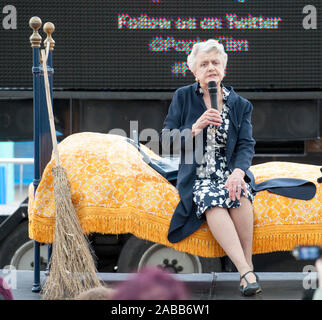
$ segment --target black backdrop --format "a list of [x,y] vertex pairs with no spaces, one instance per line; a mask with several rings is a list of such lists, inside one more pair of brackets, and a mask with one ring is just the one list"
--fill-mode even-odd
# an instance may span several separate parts
[[[39,15],[44,23],[50,21],[55,24],[56,30],[53,35],[56,45],[54,52],[54,65],[55,71],[54,88],[94,90],[108,89],[131,90],[171,90],[194,81],[190,71],[176,74],[175,63],[183,67],[187,56],[186,52],[178,51],[172,46],[165,51],[154,51],[150,49],[160,50],[160,45],[150,46],[157,40],[171,38],[174,44],[181,44],[177,41],[220,39],[228,53],[228,64],[224,83],[232,85],[237,89],[322,89],[321,51],[322,45],[322,29],[319,23],[322,10],[320,1],[281,0],[182,0],[178,1],[164,0],[131,0],[127,1],[97,0],[85,1],[81,0],[31,1],[11,1],[17,10],[17,30],[5,30],[0,23],[0,88],[32,88],[32,52],[29,42],[29,37],[32,32],[28,24],[30,17]],[[227,15],[237,14],[235,20],[239,21],[243,18],[281,18],[276,28],[249,28],[239,29],[237,21],[234,29],[229,28]],[[171,22],[170,29],[139,28],[147,24],[138,24],[136,28],[134,19],[146,14],[150,20],[163,18]],[[317,30],[304,29],[303,20],[307,14],[303,13],[303,8],[309,4],[315,6],[318,16]],[[201,23],[205,18],[209,20],[216,18],[222,22],[221,29],[201,29]],[[196,23],[188,25],[195,28],[180,29],[179,19]],[[235,51],[242,39],[241,51]],[[120,18],[124,23],[119,25]],[[41,32],[44,40],[45,35]]]

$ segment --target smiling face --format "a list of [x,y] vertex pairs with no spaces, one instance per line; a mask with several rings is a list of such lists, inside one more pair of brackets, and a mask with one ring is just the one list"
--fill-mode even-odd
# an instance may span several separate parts
[[200,87],[207,88],[209,81],[215,81],[218,86],[224,77],[224,73],[225,67],[223,59],[221,55],[217,53],[217,51],[213,50],[209,52],[201,52],[197,55],[193,73],[194,73],[195,77],[199,79]]

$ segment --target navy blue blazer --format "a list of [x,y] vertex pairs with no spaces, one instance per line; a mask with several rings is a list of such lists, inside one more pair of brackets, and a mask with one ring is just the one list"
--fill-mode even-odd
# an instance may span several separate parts
[[[197,82],[196,83],[179,88],[175,92],[166,117],[160,137],[163,148],[169,150],[169,146],[179,145],[180,151],[180,163],[177,178],[177,183],[176,188],[178,189],[180,200],[175,210],[171,220],[168,235],[168,240],[173,243],[179,242],[197,230],[205,220],[205,216],[200,219],[196,216],[196,206],[193,200],[193,185],[196,178],[196,169],[198,164],[196,154],[205,154],[207,130],[208,125],[194,138],[191,132],[192,126],[197,120],[207,109],[205,104]],[[299,186],[309,182],[305,180],[290,179],[284,184],[278,181],[268,185],[263,184],[256,189],[253,175],[249,169],[254,155],[255,140],[253,139],[252,132],[251,116],[253,108],[251,102],[237,94],[231,86],[225,86],[230,92],[226,104],[229,109],[228,115],[230,120],[226,146],[226,152],[227,164],[230,169],[241,168],[245,173],[245,181],[249,182],[255,192],[266,189],[267,186],[276,191],[281,187],[293,185]],[[199,139],[201,134],[203,139]]]

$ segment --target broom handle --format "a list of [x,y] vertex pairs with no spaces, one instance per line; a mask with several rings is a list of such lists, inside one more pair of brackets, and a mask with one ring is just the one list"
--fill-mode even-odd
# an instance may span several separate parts
[[46,96],[47,106],[49,118],[50,128],[52,140],[54,157],[55,158],[56,166],[59,166],[60,164],[59,160],[59,156],[57,144],[56,132],[55,128],[53,112],[52,103],[50,93],[50,88],[49,84],[47,66],[47,62],[49,50],[49,45],[50,43],[48,41],[47,45],[47,49],[46,47],[47,55],[44,49],[41,50],[42,60],[43,69],[44,73],[44,77]]

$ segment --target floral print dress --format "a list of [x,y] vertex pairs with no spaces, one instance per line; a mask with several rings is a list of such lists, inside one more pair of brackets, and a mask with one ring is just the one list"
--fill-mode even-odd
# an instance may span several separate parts
[[[223,121],[220,127],[215,130],[213,125],[209,125],[207,129],[207,140],[206,151],[203,157],[202,162],[197,168],[197,178],[194,183],[193,190],[193,200],[197,206],[196,214],[199,219],[204,214],[206,210],[212,207],[235,208],[240,206],[240,201],[237,199],[234,201],[229,198],[229,190],[225,187],[225,183],[232,171],[228,169],[225,153],[228,130],[229,126],[228,107],[225,102],[230,92],[223,86],[223,98],[224,102],[221,115]],[[248,193],[247,197],[251,202],[255,199],[250,186],[247,182],[246,186]],[[241,191],[241,196],[245,194],[243,188]]]

